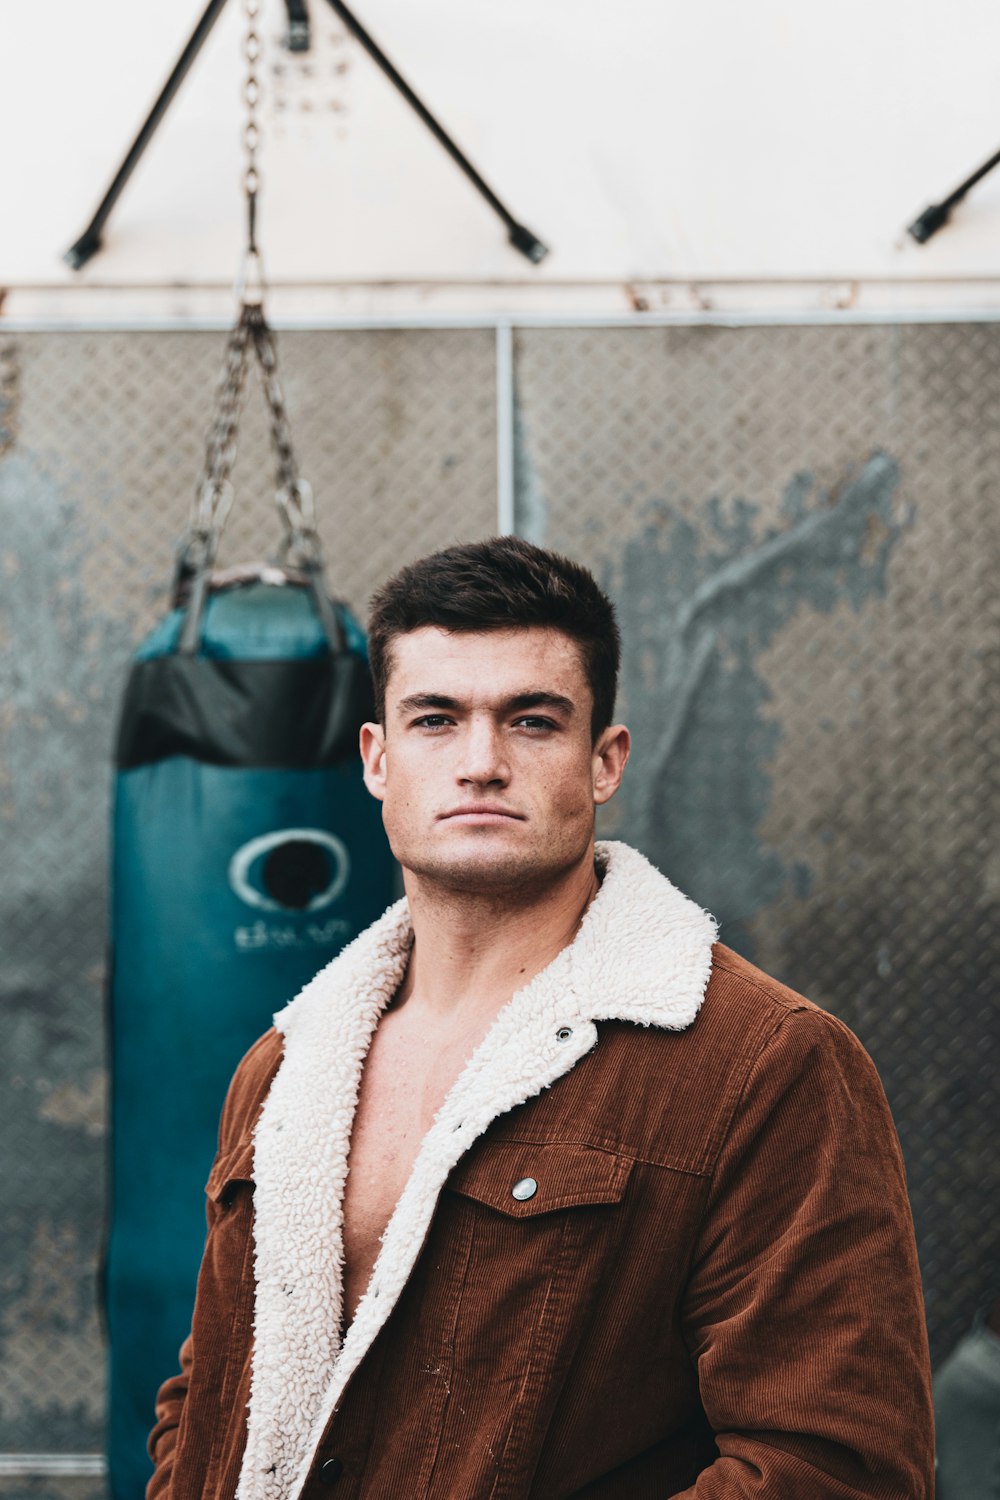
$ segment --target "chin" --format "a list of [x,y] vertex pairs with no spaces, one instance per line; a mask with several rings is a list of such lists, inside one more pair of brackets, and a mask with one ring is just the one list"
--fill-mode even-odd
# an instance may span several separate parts
[[550,845],[546,848],[517,849],[500,840],[478,840],[463,841],[464,847],[393,850],[404,869],[423,879],[471,896],[520,890],[526,893],[555,882],[578,862],[586,850],[557,850]]

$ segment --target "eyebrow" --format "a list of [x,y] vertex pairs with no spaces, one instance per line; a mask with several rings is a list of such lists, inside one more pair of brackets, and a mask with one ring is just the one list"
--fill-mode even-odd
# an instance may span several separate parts
[[[499,705],[503,712],[522,711],[546,707],[569,716],[575,712],[576,706],[570,698],[543,689],[516,694]],[[418,693],[402,698],[396,708],[404,714],[420,710],[431,710],[460,711],[463,706],[459,700],[447,695],[431,693]]]

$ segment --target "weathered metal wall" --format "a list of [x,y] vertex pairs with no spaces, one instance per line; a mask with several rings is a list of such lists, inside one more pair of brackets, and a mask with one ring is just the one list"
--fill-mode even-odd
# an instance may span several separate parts
[[877,1060],[897,1119],[907,1161],[935,1353],[944,1354],[1000,1280],[1000,1010],[1000,773],[997,750],[1000,707],[1000,326],[946,325],[523,331],[517,343],[520,526],[533,538],[583,558],[610,584],[621,607],[625,641],[624,714],[635,730],[635,765],[607,820],[723,920],[723,939],[851,1024]]
[[[1000,973],[1000,785],[994,749],[1000,670],[996,573],[1000,546],[1000,326],[990,325],[522,329],[515,337],[517,529],[587,560],[615,592],[627,641],[622,710],[635,729],[636,757],[604,830],[631,839],[722,918],[724,939],[849,1021],[872,1051],[885,1079],[907,1155],[936,1352],[947,1349],[997,1282],[1000,1242],[996,991]],[[102,1002],[108,765],[116,700],[131,645],[164,605],[171,557],[195,478],[223,339],[219,333],[18,334],[0,342],[0,648],[0,808],[4,845],[0,906],[5,1032],[0,1069],[5,1214],[0,1231],[0,1452],[99,1450],[104,1371],[94,1289],[103,1205],[104,1057]],[[489,330],[285,333],[280,342],[291,420],[317,494],[334,585],[358,606],[397,563],[450,539],[488,534],[496,522],[495,363]],[[267,554],[277,533],[269,512],[264,424],[245,425],[228,557]],[[91,1497],[86,1482],[2,1480],[0,1494]]]

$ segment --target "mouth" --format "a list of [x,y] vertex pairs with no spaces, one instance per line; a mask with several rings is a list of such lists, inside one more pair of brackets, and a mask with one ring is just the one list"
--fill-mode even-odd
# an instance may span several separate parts
[[468,804],[440,815],[439,821],[459,822],[472,825],[481,825],[500,824],[513,821],[524,821],[523,816],[512,811],[487,804]]

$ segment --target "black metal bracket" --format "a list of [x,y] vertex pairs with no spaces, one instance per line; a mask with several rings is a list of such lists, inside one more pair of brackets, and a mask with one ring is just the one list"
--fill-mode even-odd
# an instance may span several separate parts
[[210,0],[167,81],[88,226],[80,237],[65,254],[64,258],[74,271],[80,269],[101,249],[103,229],[111,212],[168,108],[224,7],[226,0]]
[[310,22],[305,0],[286,0],[286,8],[288,16],[288,28],[286,42],[289,51],[295,53],[309,52],[311,44]]
[[920,244],[926,243],[932,236],[948,222],[952,210],[964,197],[968,191],[1000,163],[1000,152],[997,152],[939,204],[932,204],[909,226],[907,232]]
[[469,160],[423,103],[379,46],[342,0],[327,0],[334,12],[381,70],[506,226],[510,243],[536,265],[548,254],[548,248],[525,226],[519,223],[493,192]]
[[[167,81],[88,226],[63,257],[74,270],[80,270],[101,248],[104,227],[126,184],[225,5],[227,0],[210,0]],[[493,191],[342,0],[328,0],[335,13],[392,83],[502,221],[507,229],[509,242],[532,262],[538,264],[549,250],[525,225],[518,222]],[[289,19],[288,49],[301,52],[310,46],[309,21],[305,0],[286,0]]]

